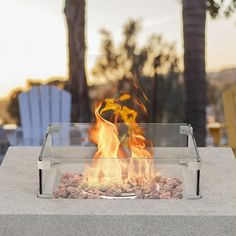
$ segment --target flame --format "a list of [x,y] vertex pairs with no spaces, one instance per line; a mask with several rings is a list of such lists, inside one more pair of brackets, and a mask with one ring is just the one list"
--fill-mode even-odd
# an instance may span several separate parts
[[[90,130],[90,140],[97,145],[97,150],[92,161],[92,165],[86,168],[84,176],[88,185],[96,186],[102,184],[108,185],[113,184],[117,184],[121,185],[130,182],[136,183],[138,185],[144,184],[145,182],[150,181],[154,176],[153,165],[153,152],[147,149],[147,145],[148,141],[145,139],[143,130],[136,121],[137,115],[136,111],[128,107],[120,104],[124,101],[131,99],[130,94],[125,94],[117,99],[105,99],[104,104],[100,102],[95,111],[96,123]],[[127,133],[120,138],[119,137],[119,125],[118,120],[122,120],[127,128]],[[113,120],[109,121],[102,116],[106,112],[113,112]],[[144,107],[143,110],[146,109],[142,103],[136,103],[140,106]]]

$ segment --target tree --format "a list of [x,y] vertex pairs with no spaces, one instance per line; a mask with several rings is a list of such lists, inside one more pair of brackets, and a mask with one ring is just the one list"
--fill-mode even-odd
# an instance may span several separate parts
[[196,141],[199,146],[205,146],[206,130],[206,116],[207,94],[207,86],[205,68],[205,35],[206,13],[207,9],[214,19],[222,13],[226,16],[230,16],[236,8],[236,0],[227,1],[223,0],[218,1],[214,0],[183,0],[182,3],[183,30],[184,46],[184,74],[185,96],[185,111],[186,122],[192,124],[196,135]]
[[235,12],[236,8],[236,0],[219,0],[221,1],[213,0],[207,0],[207,9],[209,12],[212,18],[216,18],[223,14],[225,17],[229,17]]
[[207,88],[205,68],[205,33],[206,11],[206,0],[183,0],[182,6],[183,28],[184,50],[184,74],[185,96],[185,114],[186,122],[190,123],[193,126],[197,144],[200,146],[205,146],[206,128],[206,120]]
[[91,115],[90,106],[86,76],[85,67],[85,52],[86,48],[85,43],[85,0],[65,0],[65,8],[64,10],[66,17],[68,29],[68,37],[69,59],[69,89],[72,95],[72,122],[89,122],[91,119]]
[[24,90],[16,88],[18,89],[13,90],[10,95],[9,103],[7,109],[8,112],[12,119],[14,119],[16,124],[19,125],[21,124],[20,119],[20,113],[19,109],[18,98],[19,94],[23,92],[23,91]]
[[[160,35],[152,35],[144,45],[140,46],[137,42],[137,36],[141,29],[141,22],[133,20],[129,20],[123,27],[123,38],[119,45],[115,46],[111,33],[106,29],[101,30],[102,37],[101,46],[101,52],[97,59],[92,71],[94,76],[98,79],[109,81],[118,81],[117,93],[122,92],[130,93],[134,99],[138,98],[138,100],[144,103],[149,113],[148,117],[142,116],[142,122],[146,121],[157,122],[173,122],[182,121],[183,117],[183,94],[182,85],[179,79],[178,59],[176,53],[174,45],[164,41]],[[135,101],[132,105],[139,111],[139,107]]]

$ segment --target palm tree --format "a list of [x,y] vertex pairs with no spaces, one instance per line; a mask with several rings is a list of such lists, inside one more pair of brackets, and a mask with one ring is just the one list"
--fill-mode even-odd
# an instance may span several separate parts
[[90,102],[89,104],[88,88],[86,79],[85,66],[85,52],[86,48],[85,43],[85,0],[65,0],[65,8],[64,10],[66,17],[68,29],[68,37],[69,59],[69,89],[72,95],[72,122],[89,122],[91,119]]
[[207,90],[207,86],[205,68],[205,24],[206,20],[207,0],[183,0],[182,5],[183,28],[184,50],[184,72],[185,98],[185,110],[186,122],[192,124],[196,138],[197,144],[200,146],[205,146],[206,128],[206,118]]

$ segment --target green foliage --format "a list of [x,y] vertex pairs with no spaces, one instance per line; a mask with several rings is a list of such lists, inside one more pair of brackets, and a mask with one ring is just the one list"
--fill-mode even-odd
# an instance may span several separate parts
[[15,119],[17,125],[20,125],[20,114],[18,102],[18,95],[24,91],[20,89],[17,89],[13,91],[10,95],[10,100],[7,110],[10,115],[13,119]]
[[[137,98],[145,104],[151,114],[147,120],[150,121],[176,121],[183,121],[183,88],[179,78],[178,59],[176,55],[175,45],[164,41],[161,35],[153,34],[144,45],[140,46],[138,43],[138,34],[142,28],[141,21],[130,20],[123,26],[122,41],[116,46],[111,34],[108,30],[104,29],[100,32],[102,36],[101,45],[101,51],[92,70],[93,75],[99,80],[105,82],[118,80],[119,82],[117,93],[122,92],[126,92],[131,93],[133,97]],[[160,119],[157,119],[159,115]]]
[[221,15],[222,13],[225,17],[229,17],[235,12],[236,8],[236,0],[208,0],[207,3],[207,8],[212,18],[215,18]]

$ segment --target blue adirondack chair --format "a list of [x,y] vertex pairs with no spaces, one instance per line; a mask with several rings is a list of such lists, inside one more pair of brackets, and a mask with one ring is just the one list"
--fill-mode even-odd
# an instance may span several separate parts
[[[20,118],[22,127],[19,127],[16,131],[22,133],[22,137],[20,140],[20,144],[17,145],[25,145],[34,146],[41,145],[43,141],[45,135],[47,131],[47,128],[50,123],[70,123],[71,107],[71,94],[54,86],[45,86],[35,86],[30,90],[26,92],[21,93],[18,98],[19,104],[20,114]],[[64,130],[65,136],[67,136],[69,131]],[[16,138],[18,136],[15,134]]]

